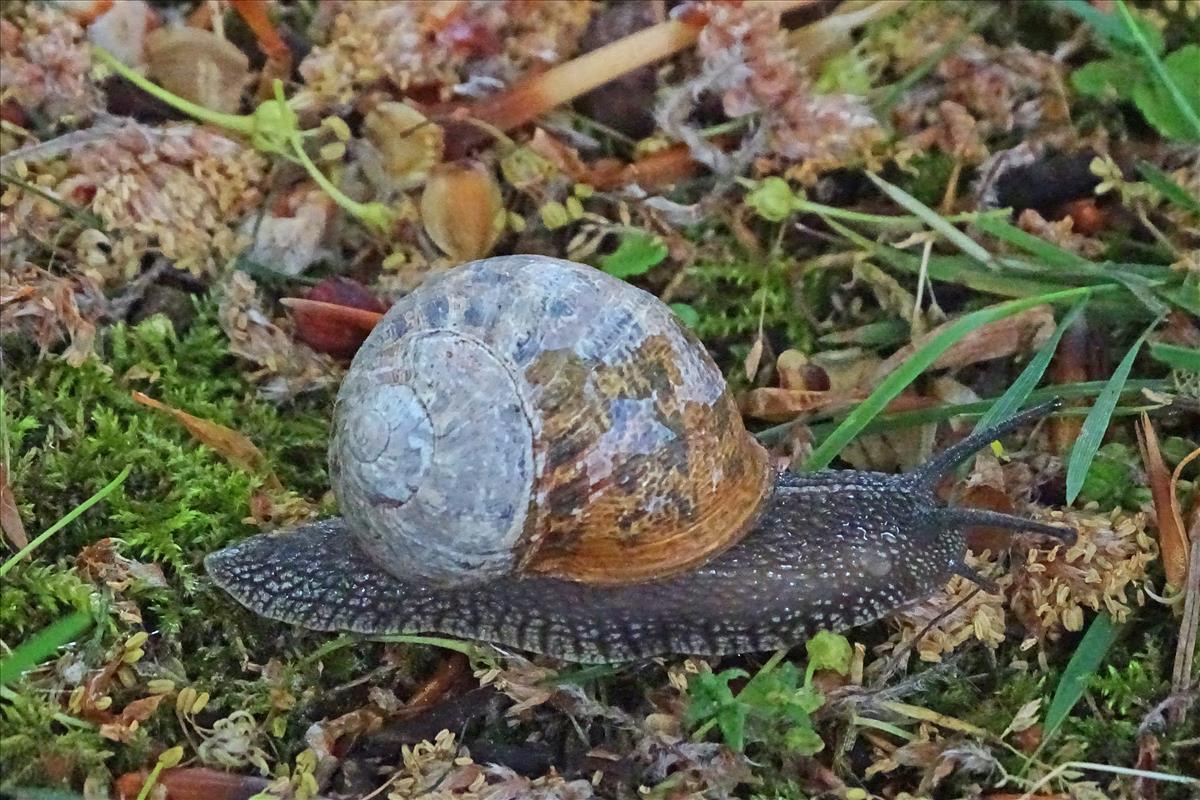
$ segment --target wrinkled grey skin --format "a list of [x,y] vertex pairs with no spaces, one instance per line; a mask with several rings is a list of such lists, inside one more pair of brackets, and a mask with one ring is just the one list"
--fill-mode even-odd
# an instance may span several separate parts
[[816,629],[840,630],[875,620],[942,587],[954,573],[972,575],[963,563],[966,547],[962,532],[972,524],[985,524],[1072,539],[1071,531],[999,513],[940,507],[931,489],[937,479],[986,443],[1055,407],[1049,404],[1022,413],[990,430],[969,437],[910,475],[831,470],[805,475],[783,473],[753,530],[744,539],[699,568],[668,578],[622,586],[587,585],[556,579],[506,576],[467,586],[442,587],[421,579],[399,579],[377,566],[360,550],[339,519],[323,521],[289,533],[257,536],[206,558],[212,579],[242,604],[264,616],[318,630],[343,630],[369,634],[438,633],[495,643],[578,662],[617,662],[670,653],[716,656],[796,645]]

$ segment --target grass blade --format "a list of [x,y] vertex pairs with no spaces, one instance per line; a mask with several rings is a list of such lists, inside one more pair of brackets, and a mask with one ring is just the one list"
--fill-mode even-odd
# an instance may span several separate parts
[[987,249],[956,228],[935,211],[908,193],[871,172],[865,172],[866,176],[885,194],[896,203],[924,221],[927,225],[964,253],[982,264],[990,266],[994,264],[993,258]]
[[1081,490],[1088,472],[1110,423],[1110,419],[1137,355],[1146,339],[1162,317],[1153,322],[1138,338],[1118,365],[1102,392],[1098,395],[1092,408],[1086,417],[1069,456],[1066,477],[1066,501],[1068,506],[1073,503]]
[[1150,353],[1153,358],[1175,369],[1200,373],[1200,349],[1190,348],[1162,343],[1154,342],[1150,344]]
[[1146,38],[1144,32],[1136,23],[1124,0],[1117,0],[1117,9],[1131,36],[1139,49],[1142,56],[1151,67],[1160,84],[1170,96],[1181,116],[1186,120],[1191,131],[1191,140],[1200,140],[1200,114],[1191,104],[1166,68],[1162,60]]
[[0,661],[0,686],[5,686],[20,677],[25,671],[47,659],[58,649],[71,641],[94,624],[94,619],[90,614],[83,612],[75,612],[52,623],[17,646],[9,656]]
[[0,577],[6,575],[19,561],[38,547],[48,538],[77,518],[119,486],[131,473],[132,465],[125,467],[120,474],[108,484],[45,530],[23,548],[0,565]]
[[1056,351],[1059,343],[1066,330],[1082,312],[1089,298],[1085,297],[1077,301],[1062,319],[1051,336],[1005,393],[994,403],[988,411],[976,424],[975,430],[986,429],[999,420],[1011,416],[1026,400],[1041,379]]
[[1151,164],[1140,160],[1136,166],[1143,178],[1169,201],[1184,210],[1200,214],[1200,201],[1186,190],[1173,181],[1169,175]]
[[1026,231],[1005,220],[989,215],[981,215],[973,223],[976,228],[1010,245],[1025,251],[1047,266],[1072,267],[1087,263],[1086,259]]
[[1083,694],[1089,680],[1097,671],[1109,649],[1116,639],[1120,628],[1106,612],[1101,612],[1094,619],[1073,654],[1063,673],[1047,710],[1043,725],[1042,746],[1049,740],[1066,719]]
[[[862,433],[899,430],[955,419],[975,419],[983,416],[999,398],[992,398],[973,402],[934,406],[878,415],[863,429]],[[1107,384],[1102,380],[1054,385],[1032,391],[1026,399],[1031,403],[1042,402],[1057,398],[1068,399],[1096,397]],[[1126,382],[1123,394],[1170,391],[1172,384],[1165,379],[1141,380],[1134,379]],[[782,440],[797,423],[793,420],[775,425],[754,434],[763,444],[772,445]],[[820,420],[805,423],[816,443],[822,442],[836,428],[840,421],[818,415],[814,419]],[[1144,408],[1118,406],[1113,417],[1140,413]],[[1059,416],[1084,416],[1085,408],[1068,407],[1059,412]]]
[[1073,300],[1090,295],[1094,290],[1089,286],[1022,299],[1009,301],[967,314],[948,327],[915,352],[903,367],[888,375],[864,401],[858,405],[821,445],[814,450],[805,467],[810,471],[827,467],[848,443],[877,415],[947,349],[961,338],[982,325],[1001,319],[1039,305]]
[[[928,277],[933,280],[957,284],[976,291],[1007,297],[1025,297],[1072,288],[1069,284],[1053,283],[1000,273],[980,268],[973,260],[959,256],[934,255],[929,258],[926,266]],[[921,273],[921,258],[894,247],[879,244],[829,217],[822,215],[823,222],[851,242],[892,268],[915,274]]]

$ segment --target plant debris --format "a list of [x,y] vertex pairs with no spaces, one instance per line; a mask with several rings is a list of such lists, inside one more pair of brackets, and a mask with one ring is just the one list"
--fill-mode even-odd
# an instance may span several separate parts
[[[319,3],[272,0],[11,0],[0,7],[0,542],[12,552],[0,566],[0,793],[92,798],[296,798],[954,797],[1183,799],[1196,793],[1196,643],[1200,621],[1200,105],[1200,11],[1175,0],[1031,3],[906,0],[325,0]],[[479,258],[519,252],[579,260],[660,297],[715,358],[746,422],[777,468],[912,469],[996,415],[1059,396],[1064,410],[1034,429],[1006,436],[937,488],[948,504],[1014,513],[1075,530],[1073,543],[982,527],[967,530],[967,558],[944,588],[872,625],[816,635],[790,650],[705,661],[682,654],[625,665],[573,665],[471,642],[405,637],[382,641],[302,630],[253,616],[210,583],[203,557],[251,534],[337,514],[326,468],[332,409],[347,365],[390,306],[425,281]]]

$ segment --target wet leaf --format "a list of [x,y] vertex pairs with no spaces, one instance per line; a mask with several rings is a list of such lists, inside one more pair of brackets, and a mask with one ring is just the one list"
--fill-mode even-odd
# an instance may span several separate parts
[[668,247],[659,238],[642,232],[630,232],[623,235],[616,250],[600,259],[599,266],[606,272],[618,278],[625,279],[642,275],[661,262],[668,255]]

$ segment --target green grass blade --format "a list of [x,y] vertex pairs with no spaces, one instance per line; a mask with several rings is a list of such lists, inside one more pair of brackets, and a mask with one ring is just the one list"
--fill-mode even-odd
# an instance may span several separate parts
[[1161,58],[1147,39],[1143,31],[1136,23],[1124,0],[1117,0],[1117,9],[1130,34],[1137,46],[1141,55],[1150,66],[1156,78],[1173,100],[1182,118],[1186,120],[1191,132],[1191,140],[1200,140],[1200,113],[1191,104],[1178,85],[1167,70]]
[[1146,181],[1163,195],[1170,202],[1184,210],[1200,214],[1200,200],[1195,197],[1182,187],[1175,183],[1169,175],[1151,164],[1140,160],[1136,165],[1139,172]]
[[1039,305],[1066,301],[1088,296],[1095,289],[1084,287],[1001,303],[967,314],[947,327],[914,353],[903,366],[887,376],[863,402],[858,405],[821,445],[814,450],[806,465],[807,470],[826,468],[848,443],[877,415],[944,352],[952,345],[980,326],[1008,317]]
[[881,120],[887,120],[891,111],[905,93],[914,86],[942,61],[948,54],[956,52],[963,42],[991,19],[997,9],[993,8],[979,15],[953,37],[924,59],[904,77],[887,87],[881,87],[882,94],[873,105],[876,117]]
[[1133,50],[1137,44],[1126,27],[1111,14],[1100,11],[1085,0],[1050,0],[1050,5],[1073,13],[1086,23],[1103,39],[1106,46],[1110,51]]
[[1062,319],[1051,336],[1030,361],[1015,381],[976,424],[975,430],[985,429],[1002,419],[1006,419],[1019,409],[1040,381],[1045,371],[1048,367],[1066,330],[1082,312],[1089,298],[1085,297],[1077,301]]
[[1116,639],[1120,629],[1106,612],[1101,612],[1094,619],[1075,650],[1060,679],[1052,699],[1047,709],[1042,732],[1042,747],[1050,739],[1066,719],[1083,694],[1091,677],[1096,674],[1105,656]]
[[[960,256],[932,255],[926,265],[926,274],[933,280],[961,285],[972,290],[1001,296],[1018,298],[1050,293],[1072,288],[1069,284],[1033,280],[981,268],[974,260]],[[921,258],[894,247],[878,244],[832,218],[821,216],[825,223],[848,240],[874,256],[885,265],[916,275],[921,272]]]
[[1200,373],[1200,349],[1154,342],[1150,344],[1150,353],[1153,358],[1173,368],[1193,372]]
[[1003,219],[988,215],[981,215],[973,223],[976,228],[1010,245],[1018,248],[1030,254],[1044,264],[1052,266],[1071,267],[1087,263],[1086,259],[1025,231]]
[[982,264],[990,266],[995,262],[987,249],[956,228],[935,211],[908,193],[871,172],[865,172],[866,176],[885,194],[896,203],[924,221],[927,225],[968,256]]
[[[934,406],[906,411],[880,414],[863,429],[862,433],[901,430],[954,419],[977,419],[987,413],[999,397],[973,402]],[[1107,385],[1107,381],[1088,381],[1054,385],[1032,391],[1026,399],[1030,404],[1058,398],[1067,399],[1096,397]],[[1126,382],[1123,394],[1171,391],[1172,383],[1166,379],[1143,380],[1132,379]],[[766,445],[776,444],[784,438],[797,422],[789,421],[768,427],[754,435]],[[808,422],[807,426],[817,444],[824,441],[841,421],[817,416],[818,421]],[[1113,416],[1124,416],[1141,412],[1142,408],[1136,406],[1126,407],[1118,406]],[[1059,416],[1084,416],[1087,410],[1076,407],[1068,407],[1059,412]]]
[[120,474],[108,484],[45,530],[23,548],[0,565],[0,578],[5,575],[22,559],[33,551],[52,535],[73,521],[105,497],[120,485],[131,473],[132,465],[125,467]]
[[1097,397],[1081,428],[1079,435],[1072,448],[1068,461],[1066,479],[1066,501],[1068,505],[1073,503],[1081,490],[1090,466],[1108,428],[1112,414],[1137,355],[1150,332],[1157,326],[1160,319],[1156,319],[1138,338],[1118,365],[1102,392]]
[[61,647],[70,642],[94,623],[93,616],[84,612],[75,612],[54,622],[23,642],[15,648],[11,654],[0,662],[0,686],[5,686],[19,678],[25,671],[47,659]]

